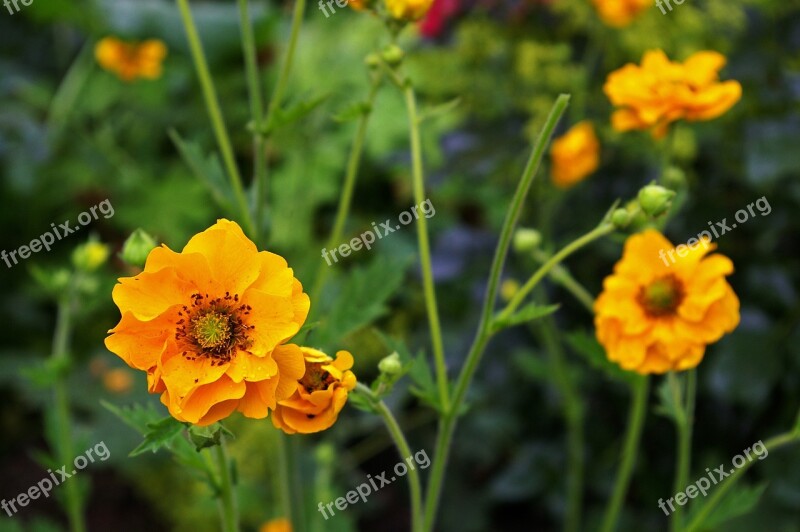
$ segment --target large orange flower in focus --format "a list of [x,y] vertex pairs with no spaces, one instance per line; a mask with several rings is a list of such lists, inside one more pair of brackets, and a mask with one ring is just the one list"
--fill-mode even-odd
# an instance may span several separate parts
[[690,248],[684,245],[679,248],[683,257],[672,255],[677,261],[665,260],[674,247],[665,237],[655,230],[648,230],[628,238],[621,260],[615,265],[613,274],[605,279],[602,292],[595,303],[595,324],[598,341],[605,347],[608,358],[625,369],[647,374],[692,369],[703,359],[706,345],[716,342],[725,334],[734,330],[739,322],[739,300],[725,278],[734,271],[733,263],[727,257],[717,254],[705,257],[716,246],[705,240]]
[[740,100],[743,91],[739,82],[732,80],[720,82],[717,74],[726,62],[725,56],[713,51],[701,51],[692,55],[683,63],[671,62],[662,50],[652,50],[645,53],[641,66],[628,64],[609,74],[603,90],[613,105],[621,108],[613,113],[611,121],[615,130],[622,132],[630,130],[650,130],[655,138],[660,138],[666,134],[669,124],[680,119],[691,121],[711,120],[722,115]]
[[113,291],[113,298],[123,316],[104,343],[108,349],[122,358],[129,366],[146,372],[150,393],[161,393],[161,400],[175,419],[199,425],[207,425],[226,417],[236,410],[251,418],[265,418],[280,400],[291,396],[305,371],[302,352],[298,346],[283,343],[298,332],[309,311],[309,299],[283,257],[265,251],[259,252],[236,223],[220,219],[215,225],[193,237],[179,254],[162,245],[150,252],[143,272],[134,277],[121,278]]
[[628,25],[638,16],[640,12],[654,4],[651,0],[593,0],[593,3],[599,15],[603,22],[610,26],[620,28]]
[[312,348],[302,347],[306,365],[304,377],[296,385],[296,390],[290,398],[280,401],[272,419],[274,425],[288,434],[301,433],[314,433],[328,429],[335,423],[348,398],[348,393],[356,387],[356,376],[350,371],[354,361],[352,355],[346,351],[338,351],[335,360],[324,353]]

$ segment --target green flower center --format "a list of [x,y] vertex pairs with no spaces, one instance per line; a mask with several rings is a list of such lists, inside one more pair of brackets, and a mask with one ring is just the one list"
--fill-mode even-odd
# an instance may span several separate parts
[[232,328],[230,315],[218,311],[212,310],[204,314],[196,317],[191,321],[191,332],[197,343],[201,347],[205,349],[214,350],[227,347],[231,339]]
[[182,356],[189,360],[194,360],[199,357],[205,357],[213,359],[212,365],[219,365],[229,362],[238,349],[249,350],[253,344],[250,332],[255,329],[255,325],[246,323],[252,308],[240,302],[238,294],[226,293],[224,297],[213,298],[199,293],[191,295],[191,305],[184,305],[178,313],[178,319],[176,323],[175,338],[182,351]]
[[642,287],[639,296],[639,301],[646,313],[652,316],[662,316],[672,314],[673,315],[683,300],[685,295],[682,283],[676,279],[674,275],[670,275],[657,279],[646,287]]

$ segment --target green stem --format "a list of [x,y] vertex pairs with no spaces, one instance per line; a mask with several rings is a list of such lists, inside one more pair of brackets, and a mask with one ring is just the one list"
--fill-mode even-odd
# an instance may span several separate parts
[[289,448],[288,436],[281,432],[277,434],[278,456],[278,466],[279,470],[277,492],[278,490],[281,511],[283,516],[294,524],[293,511],[291,500],[292,487],[291,470],[290,466],[291,462],[291,458],[289,454]]
[[[695,516],[686,528],[686,532],[695,532],[702,529],[702,525],[724,498],[727,493],[733,488],[738,481],[755,462],[749,461],[741,467],[735,470],[725,481],[715,493],[710,497],[708,501]],[[785,433],[767,440],[764,444],[768,453],[779,449],[784,446],[800,442],[800,431],[794,431]]]
[[223,532],[238,532],[239,528],[235,496],[233,486],[231,472],[231,464],[229,459],[224,439],[220,444],[214,447],[215,456],[217,463],[217,467],[219,474],[219,497],[218,501],[220,510]]
[[545,262],[529,279],[514,296],[503,311],[498,315],[498,321],[507,318],[517,309],[524,299],[551,270],[574,252],[594,241],[613,232],[616,229],[612,223],[604,221],[596,228],[575,240],[562,249]]
[[426,497],[425,520],[425,531],[432,531],[435,520],[451,444],[459,411],[481,357],[492,335],[492,318],[499,282],[514,230],[520,215],[526,196],[556,125],[563,114],[569,102],[569,95],[560,95],[555,103],[533,148],[532,153],[521,178],[502,228],[491,268],[479,326],[463,367],[459,376],[449,409],[444,410],[440,421],[435,453],[433,460]]
[[[61,374],[54,384],[54,391],[55,411],[58,439],[55,449],[62,464],[67,465],[72,464],[74,459],[74,451],[71,430],[71,419],[66,374]],[[57,320],[53,341],[52,358],[57,359],[67,359],[71,335],[73,295],[72,285],[70,285],[64,298],[59,302]],[[83,532],[87,529],[82,510],[81,497],[78,484],[74,482],[65,484],[65,504],[71,532]]]
[[[594,298],[589,291],[574,278],[564,266],[559,264],[554,266],[549,274],[549,277],[564,288],[593,315],[594,313]],[[542,263],[546,262],[549,258],[543,251],[537,249],[533,251],[533,256],[537,261]]]
[[[429,238],[426,217],[419,217],[416,222],[424,293],[435,362],[436,377],[439,394],[439,400],[443,411],[448,411],[450,407],[447,372],[441,330],[431,263]],[[403,92],[405,99],[409,122],[414,196],[417,205],[421,205],[425,200],[424,179],[422,161],[422,153],[416,97],[413,87],[410,82],[406,82]]]
[[235,160],[230,140],[220,108],[218,99],[199,36],[189,7],[188,0],[176,0],[180,11],[187,38],[204,97],[205,102],[220,151],[240,209],[242,218],[248,231],[252,236],[257,233],[243,189],[241,177]]
[[[334,249],[340,242],[344,231],[344,227],[349,214],[355,185],[359,171],[369,121],[372,114],[372,109],[380,87],[382,78],[373,81],[364,112],[360,117],[353,144],[350,151],[345,178],[333,229],[328,239],[325,249]],[[321,261],[315,279],[313,289],[310,294],[311,301],[317,301],[327,279],[329,264]]]
[[[670,372],[667,377],[672,394],[672,398],[676,411],[675,419],[677,440],[677,448],[676,465],[673,492],[677,493],[682,491],[687,487],[690,464],[691,448],[691,430],[690,421],[691,417],[689,391],[687,390],[686,405],[682,398],[681,385],[675,372]],[[683,507],[678,505],[672,515],[671,522],[671,529],[675,532],[683,530]],[[694,383],[694,371],[691,371],[688,378]]]
[[[413,455],[401,428],[390,410],[384,402],[378,399],[370,388],[361,383],[357,384],[358,391],[367,396],[372,402],[383,419],[386,426],[400,454],[401,459],[404,460]],[[421,484],[418,471],[410,462],[408,469],[409,485],[412,514],[412,532],[421,532],[423,523],[422,506],[422,495]]]
[[[256,53],[256,48],[251,19],[249,13],[249,0],[238,0],[243,53],[245,60],[245,64],[251,115],[253,121],[257,123],[263,115],[263,106]],[[260,187],[266,179],[266,161],[264,147],[264,137],[257,125],[253,130],[254,171],[256,187]],[[256,237],[260,231],[262,218],[262,203],[257,200],[254,210]]]
[[633,386],[633,398],[629,415],[628,425],[625,444],[621,456],[621,463],[618,469],[615,484],[610,501],[607,508],[601,532],[611,532],[615,530],[624,499],[627,493],[636,459],[640,439],[645,418],[649,387],[649,379],[645,377],[640,377]]

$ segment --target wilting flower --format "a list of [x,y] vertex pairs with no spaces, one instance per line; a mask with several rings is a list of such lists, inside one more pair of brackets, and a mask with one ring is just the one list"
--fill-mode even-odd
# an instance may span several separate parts
[[356,376],[350,371],[354,362],[351,354],[346,351],[338,351],[335,360],[318,350],[302,346],[305,363],[305,375],[296,384],[296,388],[292,396],[279,402],[272,418],[273,424],[288,434],[301,433],[312,433],[325,430],[333,425],[347,400],[348,393],[356,387]]
[[150,393],[161,393],[161,400],[175,419],[199,425],[207,425],[226,417],[236,410],[251,418],[265,418],[277,402],[290,396],[304,373],[303,354],[298,346],[283,343],[298,332],[309,311],[309,299],[283,257],[264,251],[259,252],[236,223],[220,219],[215,225],[193,237],[179,254],[164,246],[153,249],[148,256],[143,272],[134,277],[120,279],[113,291],[113,298],[123,316],[104,343],[108,349],[122,358],[129,366],[146,372]]
[[564,135],[554,141],[551,148],[552,168],[552,179],[554,184],[563,188],[569,187],[581,181],[596,170],[599,165],[599,143],[592,125],[590,121],[582,121],[574,126]]
[[269,521],[260,527],[259,532],[292,532],[292,527],[291,523],[288,519],[284,518],[277,518]]
[[106,37],[99,41],[95,48],[95,56],[101,67],[115,74],[124,81],[131,81],[137,78],[156,79],[162,75],[162,63],[167,54],[167,48],[162,41],[154,39],[144,41],[140,43],[123,41],[115,37]]
[[601,19],[608,25],[614,27],[623,27],[629,25],[640,12],[652,5],[652,0],[592,0]]
[[603,291],[595,302],[595,324],[598,341],[605,347],[608,358],[625,369],[645,374],[691,369],[697,366],[703,358],[706,345],[716,342],[725,334],[734,330],[739,322],[739,300],[725,278],[735,270],[729,258],[719,254],[704,256],[716,247],[705,238],[691,246],[681,245],[676,251],[668,240],[657,231],[651,229],[630,237],[626,242],[622,258],[615,266],[613,274],[605,279]]
[[415,21],[424,17],[431,7],[434,0],[386,0],[386,6],[390,14],[396,19],[411,21]]
[[701,51],[692,55],[683,63],[671,62],[662,50],[652,50],[645,53],[641,66],[628,64],[610,74],[604,86],[604,91],[612,103],[620,108],[612,116],[612,125],[617,131],[640,130],[650,130],[657,139],[666,133],[670,123],[682,119],[692,121],[711,120],[725,113],[741,98],[742,90],[740,83],[733,80],[719,82],[718,72],[726,63],[725,56],[713,51]]

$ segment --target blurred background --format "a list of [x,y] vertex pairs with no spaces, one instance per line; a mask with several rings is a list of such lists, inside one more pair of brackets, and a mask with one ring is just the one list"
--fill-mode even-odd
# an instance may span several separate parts
[[[572,102],[557,135],[584,118],[593,121],[601,142],[601,167],[593,176],[567,191],[553,187],[545,164],[534,186],[521,223],[540,230],[550,251],[594,227],[616,198],[626,200],[659,175],[661,152],[647,133],[615,133],[609,126],[611,107],[601,89],[607,74],[656,47],[681,60],[697,50],[718,50],[729,59],[721,77],[741,81],[744,98],[719,120],[676,126],[673,158],[684,170],[680,210],[664,231],[677,244],[764,196],[773,210],[766,216],[756,216],[719,240],[719,250],[733,259],[737,270],[730,280],[742,303],[740,327],[708,350],[700,367],[692,471],[725,463],[757,441],[788,430],[796,418],[800,393],[800,154],[800,2],[780,0],[691,0],[664,15],[652,5],[624,29],[605,26],[588,0],[440,0],[428,18],[401,38],[409,70],[426,108],[460,98],[459,105],[423,124],[429,197],[437,212],[429,221],[448,366],[458,369],[472,340],[496,238],[532,141],[558,93],[572,93]],[[149,404],[166,416],[157,396],[147,395],[145,378],[106,350],[102,340],[120,317],[109,295],[116,278],[136,274],[115,256],[130,232],[140,227],[175,250],[227,212],[215,204],[213,187],[196,180],[168,133],[174,130],[205,160],[216,148],[176,6],[167,0],[36,0],[14,13],[0,7],[0,249],[13,250],[108,198],[115,212],[10,268],[0,262],[0,411],[2,498],[11,499],[44,477],[52,437],[52,393],[44,365],[51,352],[56,313],[53,295],[59,274],[90,232],[113,249],[111,258],[84,293],[74,324],[69,374],[76,452],[105,441],[111,458],[92,464],[73,480],[85,494],[89,530],[211,531],[219,528],[210,489],[164,453],[127,457],[142,438],[100,404]],[[455,439],[440,514],[439,531],[559,530],[565,513],[565,433],[561,402],[537,331],[518,327],[496,338],[486,352]],[[315,100],[319,105],[272,136],[267,249],[285,256],[305,286],[310,287],[332,225],[355,125],[346,110],[369,92],[364,57],[387,42],[379,19],[344,8],[327,17],[312,2],[307,8],[286,104]],[[351,350],[359,381],[372,381],[378,361],[402,343],[409,353],[431,353],[416,252],[416,228],[408,227],[330,267],[327,289],[314,305],[317,318],[369,306],[367,314],[348,318],[345,326],[311,331],[308,344]],[[335,427],[319,435],[294,438],[308,524],[312,530],[408,531],[407,485],[400,481],[325,522],[315,509],[397,463],[398,457],[378,418],[347,406]],[[586,530],[595,530],[612,485],[627,414],[628,387],[588,361],[597,351],[591,316],[560,287],[547,283],[537,297],[563,305],[555,317],[572,373],[586,402]],[[398,90],[384,85],[376,102],[345,241],[414,205],[409,170],[407,118]],[[236,5],[229,1],[191,2],[240,165],[249,183],[252,155],[249,112]],[[277,514],[276,432],[269,422],[232,417],[227,425],[237,436],[230,448],[239,465],[239,496],[244,530],[255,530]],[[658,499],[672,496],[674,426],[655,412],[655,389],[621,530],[666,530]],[[764,491],[751,513],[719,525],[718,530],[800,532],[800,451],[791,448],[774,453],[750,471],[744,484]],[[169,51],[159,79],[125,82],[96,65],[93,46],[109,35],[128,40],[162,39]],[[291,2],[253,1],[251,6],[265,87],[272,88],[288,34]],[[436,415],[402,382],[389,400],[415,449],[433,456]],[[594,296],[621,253],[622,236],[599,242],[565,263]],[[12,517],[0,513],[0,530],[65,531],[66,518],[55,496],[33,501]],[[518,254],[507,262],[505,277],[524,281],[536,263]]]

